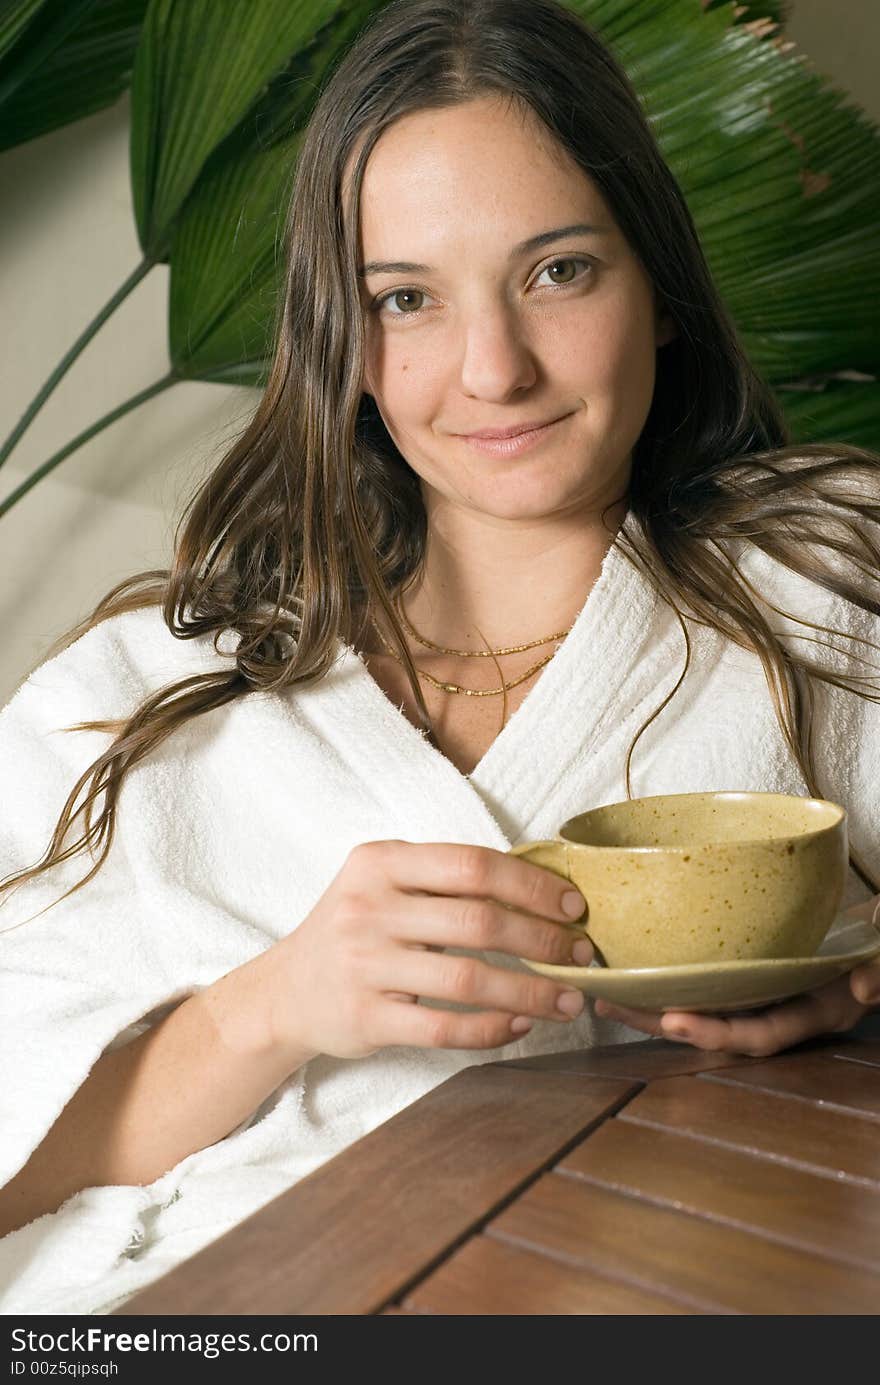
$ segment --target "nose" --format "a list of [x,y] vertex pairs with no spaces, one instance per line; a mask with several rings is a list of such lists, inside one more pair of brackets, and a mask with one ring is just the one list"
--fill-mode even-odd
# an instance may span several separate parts
[[464,393],[475,398],[504,402],[514,391],[532,386],[537,378],[537,363],[513,307],[504,304],[491,307],[481,306],[465,324],[461,373],[461,386]]

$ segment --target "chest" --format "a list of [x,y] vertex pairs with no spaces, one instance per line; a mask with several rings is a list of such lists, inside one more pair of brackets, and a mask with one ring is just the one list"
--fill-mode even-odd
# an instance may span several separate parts
[[[424,697],[435,727],[440,754],[419,735],[418,709],[405,675],[393,660],[350,658],[318,685],[239,700],[194,724],[175,749],[138,767],[129,782],[117,847],[138,866],[138,889],[186,890],[186,907],[226,911],[280,938],[310,910],[357,843],[374,840],[477,842],[503,850],[508,842],[554,836],[563,821],[593,805],[626,798],[625,766],[632,739],[673,686],[682,669],[676,648],[659,663],[637,651],[617,680],[585,653],[568,672],[553,660],[532,682],[511,691],[507,725],[499,737],[501,699],[444,694],[423,680]],[[636,795],[721,789],[803,792],[760,671],[745,659],[720,667],[695,651],[693,667],[670,705],[647,726],[632,755],[632,789]],[[826,727],[820,719],[815,728],[821,745]],[[836,797],[839,785],[828,781],[828,796]]]
[[[436,746],[461,774],[469,775],[483,758],[501,730],[505,709],[503,696],[469,696],[462,693],[452,694],[435,687],[426,677],[421,682],[422,693],[431,720]],[[400,709],[409,722],[419,730],[422,725],[420,712],[409,680],[403,668],[389,655],[363,655],[369,673],[390,702]],[[482,688],[499,686],[497,671],[492,667],[475,676],[471,661],[456,660],[437,660],[429,671],[440,681]],[[539,677],[540,672],[507,692],[505,721],[509,721]],[[505,679],[513,679],[517,674],[505,668]]]

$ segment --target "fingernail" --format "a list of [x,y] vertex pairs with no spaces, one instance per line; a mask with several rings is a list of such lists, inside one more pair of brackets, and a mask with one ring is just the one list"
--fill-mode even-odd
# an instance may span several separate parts
[[579,991],[570,990],[562,993],[558,998],[556,1004],[558,1009],[563,1013],[572,1017],[576,1016],[583,1010],[584,1004],[584,995]]
[[586,902],[581,894],[575,891],[568,891],[562,896],[561,907],[566,914],[573,919],[579,917],[583,912],[586,906]]
[[532,1027],[532,1020],[527,1017],[516,1017],[511,1021],[510,1028],[512,1033],[518,1035],[522,1035],[530,1031]]
[[586,966],[593,960],[593,949],[591,944],[586,940],[580,940],[575,942],[572,948],[572,958],[575,963]]

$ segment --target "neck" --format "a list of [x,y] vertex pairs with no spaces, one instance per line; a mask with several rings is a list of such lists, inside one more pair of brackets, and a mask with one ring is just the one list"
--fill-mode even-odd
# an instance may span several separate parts
[[408,619],[419,632],[437,645],[478,650],[485,648],[483,636],[492,648],[514,645],[569,629],[585,602],[627,510],[622,502],[605,515],[579,515],[550,524],[518,525],[487,523],[484,516],[456,514],[454,523],[443,513],[430,514],[425,557],[419,575],[403,596],[402,604]]

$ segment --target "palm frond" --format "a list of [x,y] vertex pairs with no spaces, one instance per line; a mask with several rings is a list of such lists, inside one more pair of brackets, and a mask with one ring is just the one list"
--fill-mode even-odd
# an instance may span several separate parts
[[756,365],[772,383],[780,384],[818,373],[846,369],[876,373],[880,357],[880,315],[876,311],[880,281],[880,143],[877,126],[849,99],[829,86],[790,45],[767,44],[738,23],[729,4],[695,16],[692,0],[584,0],[574,7],[596,26],[617,50],[642,98],[666,157],[682,185],[714,275]]
[[214,149],[229,136],[261,97],[271,81],[336,13],[344,0],[265,0],[243,5],[240,0],[151,0],[139,43],[132,83],[132,181],[136,219],[142,247],[152,258],[166,258],[172,224]]
[[350,3],[297,52],[248,115],[210,157],[175,224],[169,259],[171,265],[169,327],[170,351],[174,369],[180,377],[254,384],[263,379],[271,338],[283,258],[282,231],[302,132],[328,68],[376,6],[375,0]]
[[47,0],[8,0],[0,14],[0,60],[20,38],[39,11],[45,7]]
[[[0,108],[0,151],[18,145],[104,108],[119,99],[129,85],[137,42],[148,0],[101,0],[100,4],[92,7],[51,52],[44,54],[38,66],[16,88]],[[14,60],[18,51],[14,49],[9,57]]]
[[792,0],[701,0],[702,7],[707,10],[729,7],[734,10],[734,22],[749,25],[761,25],[763,21],[769,21],[773,27],[762,32],[757,29],[761,37],[771,37],[776,30],[788,23],[792,7]]
[[842,442],[877,452],[880,414],[880,382],[868,379],[861,380],[831,379],[821,386],[778,390],[778,397],[795,441],[802,442]]

